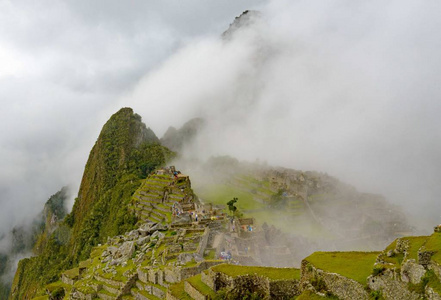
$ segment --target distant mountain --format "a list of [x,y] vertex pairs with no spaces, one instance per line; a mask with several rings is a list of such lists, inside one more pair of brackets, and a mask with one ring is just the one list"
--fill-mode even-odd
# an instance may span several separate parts
[[40,249],[42,249],[47,241],[47,237],[58,227],[59,221],[65,217],[66,213],[65,203],[68,197],[68,188],[64,187],[59,191],[51,196],[45,204],[43,211],[36,216],[28,225],[15,226],[9,234],[0,239],[10,246],[0,254],[0,299],[6,299],[9,293],[16,262],[17,259],[34,254],[39,254]]
[[233,23],[230,24],[228,29],[222,34],[222,38],[227,39],[225,40],[231,39],[231,38],[235,33],[237,31],[243,28],[250,26],[256,22],[256,21],[260,21],[262,17],[260,12],[259,11],[251,10],[246,10],[239,16],[234,19]]
[[193,142],[199,131],[203,128],[205,121],[200,118],[194,118],[187,122],[179,129],[173,127],[169,127],[165,134],[160,140],[162,145],[168,148],[173,151],[180,152],[186,144]]

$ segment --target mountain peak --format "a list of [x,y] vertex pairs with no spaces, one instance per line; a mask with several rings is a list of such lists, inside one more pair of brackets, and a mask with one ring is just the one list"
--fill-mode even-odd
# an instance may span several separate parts
[[221,35],[225,39],[229,39],[239,30],[243,28],[245,28],[255,23],[256,21],[261,19],[262,15],[259,11],[253,10],[246,10],[240,15],[234,19],[233,23],[230,24],[228,29]]

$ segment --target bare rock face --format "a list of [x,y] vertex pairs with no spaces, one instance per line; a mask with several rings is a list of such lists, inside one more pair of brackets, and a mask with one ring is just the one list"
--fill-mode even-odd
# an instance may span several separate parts
[[115,257],[121,259],[122,261],[126,261],[132,257],[135,251],[135,244],[133,241],[129,241],[124,243],[123,244],[118,250],[115,254]]
[[421,282],[422,277],[424,276],[426,272],[425,268],[421,265],[416,263],[414,259],[410,259],[406,261],[402,265],[401,269],[401,273],[402,281],[409,282],[413,284],[417,284]]
[[142,235],[136,242],[137,245],[140,246],[141,246],[150,241],[150,236],[146,236],[142,237]]
[[241,29],[249,26],[253,24],[257,21],[261,19],[261,14],[259,11],[251,10],[246,10],[239,16],[235,18],[234,22],[230,24],[229,28],[222,34],[222,37],[227,40],[232,38],[231,37],[235,34],[235,32]]

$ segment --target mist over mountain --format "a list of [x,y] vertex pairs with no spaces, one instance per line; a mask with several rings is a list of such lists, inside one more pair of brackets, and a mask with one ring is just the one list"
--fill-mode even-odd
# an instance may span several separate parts
[[[2,140],[0,186],[0,266],[1,292],[7,290],[19,258],[35,255],[20,262],[14,281],[13,300],[41,293],[45,283],[57,282],[63,272],[90,259],[93,251],[109,237],[124,236],[146,220],[133,208],[142,206],[137,199],[150,191],[142,189],[161,181],[153,172],[167,164],[176,166],[192,178],[192,190],[187,186],[181,190],[185,201],[190,198],[202,206],[206,199],[222,206],[225,197],[239,197],[238,208],[245,218],[254,216],[265,223],[265,247],[275,242],[296,265],[306,256],[317,250],[381,250],[395,238],[408,234],[427,233],[439,220],[440,139],[438,131],[440,106],[437,73],[441,63],[439,49],[440,3],[418,4],[406,1],[320,4],[311,1],[279,1],[249,3],[244,1],[227,8],[195,1],[189,6],[199,8],[193,17],[185,17],[178,4],[168,4],[151,12],[148,19],[140,12],[152,9],[149,5],[137,3],[133,8],[110,2],[99,15],[100,5],[85,6],[68,2],[54,6],[54,14],[46,12],[46,22],[37,17],[44,9],[38,5],[3,3],[0,16],[13,12],[25,21],[12,29],[10,16],[0,22],[17,34],[13,37],[4,29],[0,31],[0,61],[9,62],[0,76],[0,94],[7,108],[0,115],[5,129],[0,134]],[[160,204],[153,204],[153,222],[173,223],[161,215],[170,210],[164,195]],[[67,183],[75,193],[67,193],[64,189],[49,199],[42,213],[38,214],[46,197]],[[254,263],[265,264],[272,262],[263,251]],[[43,25],[33,39],[26,31],[38,24]],[[25,276],[31,269],[33,278]],[[36,55],[25,50],[28,46]]]
[[198,40],[180,49],[159,67],[141,79],[133,93],[122,99],[152,122],[152,126],[158,133],[165,132],[169,125],[163,125],[161,112],[165,111],[175,128],[194,117],[203,118],[208,121],[193,146],[186,147],[190,156],[207,158],[213,155],[229,155],[247,161],[266,161],[272,165],[327,172],[355,185],[359,190],[381,194],[414,215],[416,223],[435,223],[439,222],[438,207],[439,147],[436,128],[440,126],[437,114],[440,108],[437,99],[439,93],[436,72],[440,59],[436,50],[439,21],[436,17],[437,3],[431,9],[411,3],[392,2],[383,7],[379,2],[359,3],[359,7],[342,1],[339,5],[276,1],[263,8],[259,18],[252,17],[250,24],[233,32],[228,39],[206,38]]

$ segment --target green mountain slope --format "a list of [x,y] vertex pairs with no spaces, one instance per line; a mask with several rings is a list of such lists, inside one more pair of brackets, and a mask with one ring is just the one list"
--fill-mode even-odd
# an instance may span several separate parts
[[45,239],[45,243],[38,251],[40,255],[20,261],[9,299],[29,299],[46,284],[57,279],[61,271],[77,265],[79,261],[89,257],[91,249],[99,243],[104,242],[108,236],[114,236],[133,228],[137,220],[133,212],[128,210],[128,205],[133,194],[147,174],[173,156],[173,152],[160,145],[158,139],[154,133],[142,123],[140,115],[134,114],[132,108],[123,108],[112,116],[104,126],[89,156],[82,179],[80,189],[72,211],[64,220],[62,224]]

